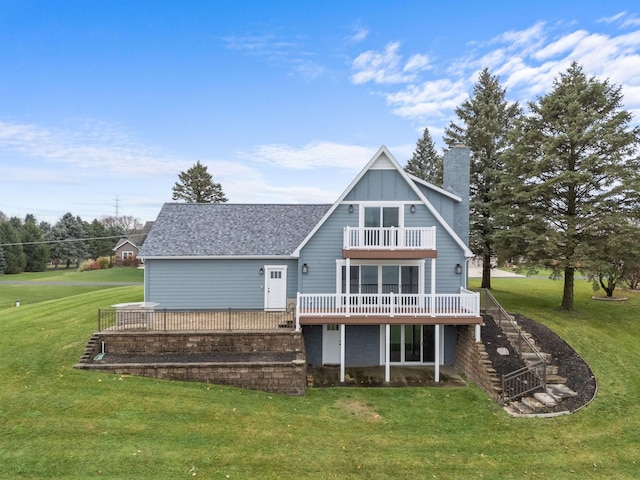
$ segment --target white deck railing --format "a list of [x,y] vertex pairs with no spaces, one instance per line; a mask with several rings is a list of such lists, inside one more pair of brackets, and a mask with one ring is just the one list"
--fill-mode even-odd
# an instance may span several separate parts
[[339,317],[360,316],[410,317],[423,316],[437,317],[480,316],[480,298],[479,293],[461,289],[461,294],[349,294],[297,294],[297,322],[299,327],[299,319],[303,317]]
[[398,249],[436,249],[436,232],[435,227],[421,227],[417,228],[399,227],[345,227],[343,244],[345,249],[372,249],[370,248],[391,250]]

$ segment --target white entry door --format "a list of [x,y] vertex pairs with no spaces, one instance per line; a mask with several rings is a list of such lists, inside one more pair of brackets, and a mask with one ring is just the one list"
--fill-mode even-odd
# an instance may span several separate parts
[[287,266],[265,266],[265,310],[276,311],[286,309],[287,275]]
[[323,327],[322,352],[322,364],[340,364],[340,326],[336,324],[325,324]]

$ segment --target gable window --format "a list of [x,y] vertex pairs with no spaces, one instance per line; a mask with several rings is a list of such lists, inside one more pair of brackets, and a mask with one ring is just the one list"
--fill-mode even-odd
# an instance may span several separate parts
[[134,252],[132,251],[122,251],[122,260],[131,259],[134,257]]

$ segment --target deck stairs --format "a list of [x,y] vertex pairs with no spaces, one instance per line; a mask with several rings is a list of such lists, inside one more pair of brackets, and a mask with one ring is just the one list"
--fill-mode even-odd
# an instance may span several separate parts
[[100,337],[99,334],[95,333],[90,338],[81,357],[80,358],[79,363],[86,364],[92,361],[95,354],[94,352],[97,350],[96,347]]
[[[576,396],[578,394],[566,386],[567,379],[558,374],[558,366],[552,363],[553,359],[552,354],[541,350],[536,344],[534,338],[520,327],[515,320],[511,322],[502,322],[502,328],[507,337],[512,344],[517,344],[522,358],[528,367],[539,362],[541,356],[545,361],[545,365],[546,385],[545,391],[538,391],[508,402],[503,408],[513,416],[543,414],[559,410],[555,408],[561,403],[563,399]],[[520,342],[520,334],[528,339],[528,342]],[[537,373],[542,375],[541,367],[537,367]],[[520,333],[516,332],[519,328]]]
[[[489,292],[485,293],[492,298],[487,301],[487,306],[494,302],[500,311],[498,314],[501,318],[496,322],[511,344],[520,355],[526,366],[540,376],[545,376],[546,389],[529,393],[517,398],[507,401],[504,406],[505,411],[513,416],[542,415],[561,411],[561,403],[564,398],[576,397],[577,393],[566,386],[567,379],[558,374],[558,366],[553,364],[553,357],[552,353],[542,351],[536,344],[535,339],[519,325],[514,317],[506,313]],[[495,315],[496,311],[488,308],[486,312]],[[540,366],[540,359],[544,359],[544,366]],[[544,372],[540,369],[544,368]]]

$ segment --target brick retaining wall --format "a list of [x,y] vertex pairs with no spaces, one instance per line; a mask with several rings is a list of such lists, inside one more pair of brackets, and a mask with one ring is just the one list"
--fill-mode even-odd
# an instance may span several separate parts
[[460,326],[458,332],[458,337],[456,349],[455,367],[486,392],[490,396],[495,399],[499,397],[501,390],[500,382],[490,360],[483,343],[475,341],[475,337],[474,326]]
[[[190,380],[245,388],[289,395],[304,395],[306,391],[306,363],[301,332],[217,332],[213,333],[193,332],[103,332],[93,335],[77,368],[91,370],[107,371],[111,373],[135,375],[176,380]],[[185,356],[185,362],[108,363],[92,360],[101,350],[103,340],[105,344],[105,353],[119,355],[161,356],[168,354]],[[278,354],[291,353],[291,361],[257,362],[242,361],[242,354]],[[188,362],[189,355],[232,354],[239,356],[239,361],[227,362]]]

